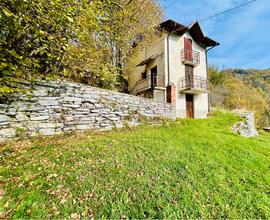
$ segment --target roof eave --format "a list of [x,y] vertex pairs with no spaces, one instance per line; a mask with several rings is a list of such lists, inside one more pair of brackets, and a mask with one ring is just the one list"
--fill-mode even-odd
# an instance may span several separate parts
[[219,43],[212,39],[208,37],[204,36],[204,35],[198,21],[193,22],[192,24],[187,27],[170,19],[163,22],[159,25],[159,27],[161,30],[181,35],[183,34],[187,31],[189,31],[194,40],[207,47],[216,46],[220,45]]

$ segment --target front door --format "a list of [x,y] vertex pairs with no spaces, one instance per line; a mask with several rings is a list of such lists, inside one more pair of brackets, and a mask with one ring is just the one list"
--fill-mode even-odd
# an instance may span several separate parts
[[194,118],[194,98],[192,94],[186,94],[186,114],[187,118]]

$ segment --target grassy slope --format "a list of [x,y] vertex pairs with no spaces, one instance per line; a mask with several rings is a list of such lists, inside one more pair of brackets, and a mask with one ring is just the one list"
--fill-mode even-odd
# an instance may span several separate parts
[[2,189],[2,197],[0,204],[1,217],[31,218],[93,216],[97,218],[105,217],[116,218],[134,217],[139,218],[178,218],[183,217],[226,218],[270,218],[270,136],[266,134],[250,139],[246,139],[231,133],[230,126],[238,119],[234,116],[220,114],[213,118],[205,120],[184,120],[158,127],[144,126],[137,128],[98,134],[65,136],[28,141],[16,142],[5,147],[1,153],[0,185]]

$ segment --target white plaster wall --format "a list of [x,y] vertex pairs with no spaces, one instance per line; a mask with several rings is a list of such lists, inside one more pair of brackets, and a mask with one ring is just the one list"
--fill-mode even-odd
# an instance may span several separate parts
[[164,53],[161,54],[161,55],[156,58],[156,59],[149,63],[146,69],[147,75],[148,76],[152,75],[151,74],[151,69],[156,66],[157,66],[158,76],[164,76]]
[[189,33],[187,33],[189,32],[185,33],[181,39],[181,45],[183,50],[184,46],[184,37],[192,39],[192,44],[193,50],[198,51],[200,54],[200,64],[194,67],[194,75],[203,77],[207,77],[206,61],[206,57],[205,52],[206,54],[206,49],[207,48],[203,47],[193,40],[193,39]]
[[[138,56],[134,62],[134,67],[133,71],[129,73],[128,81],[129,87],[129,91],[131,90],[137,81],[141,79],[141,73],[145,71],[147,71],[148,76],[150,73],[150,69],[154,67],[155,66],[157,66],[158,70],[158,75],[165,75],[165,53],[166,37],[167,33],[157,33],[157,35],[153,43],[139,53]],[[152,56],[157,56],[155,55],[160,55],[148,65],[147,68],[145,66],[141,66],[137,67],[136,65],[137,65],[141,62]]]
[[186,118],[186,101],[185,94],[178,92],[177,91],[176,108],[176,117],[179,118]]
[[[185,94],[179,92],[179,79],[185,76],[185,66],[182,62],[181,57],[181,51],[184,47],[184,37],[192,39],[193,50],[200,52],[200,64],[194,67],[194,75],[208,78],[207,77],[206,49],[194,41],[191,36],[187,31],[186,33],[181,36],[172,33],[169,37],[169,53],[167,55],[167,41],[168,33],[161,33],[157,38],[139,57],[137,64],[146,59],[157,54],[161,55],[148,64],[147,69],[144,67],[136,67],[133,72],[129,76],[129,89],[132,89],[136,82],[141,79],[141,73],[146,70],[148,75],[150,75],[150,69],[157,65],[158,71],[158,75],[163,75],[165,79],[165,87],[168,83],[168,75],[167,56],[169,55],[169,63],[170,79],[170,83],[174,83],[177,89],[176,110],[176,116],[182,118],[186,118],[186,103]],[[194,118],[203,118],[207,117],[208,109],[208,97],[207,93],[194,96]],[[166,92],[162,93],[154,93],[159,97],[156,97],[157,100],[161,100],[166,99]]]
[[194,118],[207,118],[208,110],[208,94],[206,93],[198,95],[194,95]]
[[[182,62],[181,57],[181,51],[184,47],[184,38],[186,37],[192,39],[193,50],[200,52],[200,64],[194,67],[194,75],[208,78],[207,77],[206,60],[206,49],[194,41],[190,34],[187,32],[181,36],[175,35],[177,34],[172,34],[169,38],[169,56],[170,62],[169,60],[170,70],[170,82],[175,84],[177,88],[176,111],[176,116],[182,118],[186,117],[186,105],[185,94],[179,93],[179,79],[185,76],[185,66]],[[208,97],[207,93],[198,95],[194,95],[194,118],[203,118],[207,117],[208,109]]]
[[155,89],[154,92],[154,100],[160,102],[166,103],[166,90],[164,89]]

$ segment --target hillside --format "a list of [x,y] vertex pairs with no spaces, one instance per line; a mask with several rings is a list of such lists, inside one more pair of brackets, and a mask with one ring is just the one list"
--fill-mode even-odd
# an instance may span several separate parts
[[253,69],[246,69],[248,70],[240,69],[230,69],[225,71],[226,72],[230,72],[236,77],[240,79],[244,80],[245,83],[254,87],[260,89],[268,95],[270,99],[270,69],[261,70]]
[[270,125],[270,69],[263,70],[249,69],[246,70],[242,69],[229,69],[221,71],[214,67],[210,67],[209,69],[211,92],[211,105],[214,107],[219,107],[229,109],[246,109],[255,113],[256,118],[257,126],[262,128]]
[[270,178],[269,168],[270,156],[270,134],[262,133],[259,137],[247,139],[231,133],[231,127],[239,118],[228,113],[216,113],[210,119],[198,120],[185,119],[154,127],[149,125],[102,133],[91,133],[25,140],[9,143],[1,148],[1,163],[0,218],[75,218],[84,217],[107,218],[270,218],[270,200],[269,196]]

